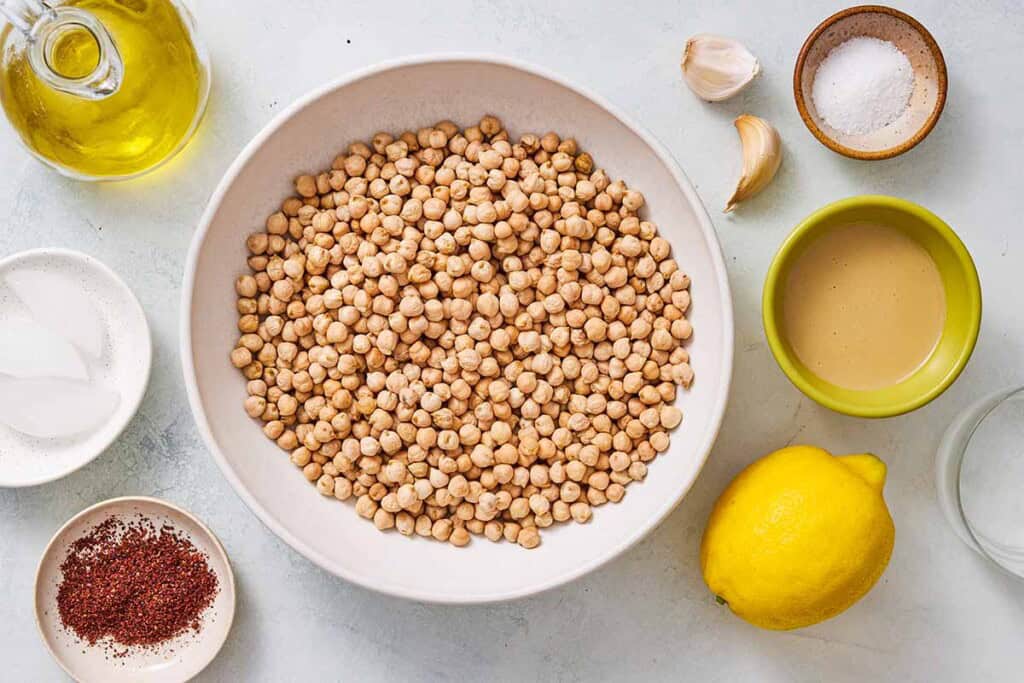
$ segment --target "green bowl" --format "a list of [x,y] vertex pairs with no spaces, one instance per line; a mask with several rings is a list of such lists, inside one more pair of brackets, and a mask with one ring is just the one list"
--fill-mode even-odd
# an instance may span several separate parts
[[[762,310],[765,333],[774,357],[791,382],[806,395],[825,407],[852,416],[879,418],[903,414],[921,407],[942,393],[958,377],[973,352],[979,331],[982,307],[980,284],[975,266],[967,249],[951,228],[933,213],[911,202],[887,196],[862,195],[835,202],[813,213],[796,227],[780,247],[768,271],[763,293]],[[935,350],[916,372],[898,384],[881,389],[864,391],[845,389],[821,379],[798,359],[782,330],[784,285],[794,260],[815,239],[831,228],[854,222],[873,222],[898,229],[922,245],[937,264],[944,286],[947,306],[945,326]]]

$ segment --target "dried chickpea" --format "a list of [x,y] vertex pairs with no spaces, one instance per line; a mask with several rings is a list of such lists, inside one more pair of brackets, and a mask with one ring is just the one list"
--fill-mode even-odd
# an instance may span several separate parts
[[248,271],[234,280],[239,336],[229,360],[248,380],[244,409],[324,496],[355,501],[356,512],[379,527],[465,546],[474,533],[534,549],[540,542],[540,530],[560,521],[588,522],[594,506],[621,500],[629,483],[647,477],[648,463],[669,447],[669,434],[683,419],[674,404],[678,385],[689,387],[694,377],[685,343],[691,338],[689,278],[672,258],[670,245],[644,216],[645,196],[620,180],[613,181],[575,141],[552,132],[512,140],[499,119],[489,115],[463,131],[449,121],[396,135],[381,131],[369,144],[353,143],[326,171],[296,176],[293,195],[268,217],[263,230],[245,236]]

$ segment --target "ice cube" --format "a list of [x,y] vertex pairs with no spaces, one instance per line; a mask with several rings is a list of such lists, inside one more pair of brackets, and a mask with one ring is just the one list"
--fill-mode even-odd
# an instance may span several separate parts
[[48,378],[17,378],[0,376],[0,422],[22,433],[39,438],[64,438],[93,431],[106,422],[116,409],[120,401],[119,393],[84,382],[66,379]]
[[5,281],[29,310],[37,322],[76,345],[80,349],[93,358],[98,358],[102,356],[106,334],[105,323],[92,298],[75,282],[62,274],[36,270],[20,269],[11,272],[4,276]]
[[0,373],[22,378],[42,377],[61,378],[88,380],[88,371],[76,348],[61,336],[27,317],[0,317]]

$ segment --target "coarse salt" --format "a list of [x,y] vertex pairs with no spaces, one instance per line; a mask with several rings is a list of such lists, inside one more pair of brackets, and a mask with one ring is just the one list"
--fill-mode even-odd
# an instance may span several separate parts
[[874,132],[897,121],[907,108],[914,86],[914,73],[908,57],[891,42],[873,37],[854,37],[832,49],[818,67],[812,88],[812,98],[818,114],[829,126],[848,135],[860,135]]

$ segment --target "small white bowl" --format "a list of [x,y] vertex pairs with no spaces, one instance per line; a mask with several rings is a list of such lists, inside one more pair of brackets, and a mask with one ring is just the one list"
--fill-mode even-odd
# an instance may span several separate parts
[[[118,683],[144,680],[150,683],[176,683],[189,680],[200,673],[215,657],[226,640],[233,621],[235,608],[235,587],[232,569],[226,552],[212,531],[190,513],[165,501],[146,497],[122,497],[101,502],[82,511],[69,520],[51,539],[40,561],[35,578],[35,608],[37,625],[47,649],[69,676],[82,683]],[[213,603],[202,616],[201,627],[197,633],[189,632],[155,648],[130,648],[125,656],[112,657],[102,645],[89,646],[61,624],[56,598],[61,576],[60,568],[71,544],[111,516],[134,520],[140,514],[158,526],[167,524],[190,540],[207,558],[208,564],[218,578],[219,591]]]
[[93,381],[120,391],[120,400],[112,415],[98,428],[88,433],[68,438],[46,439],[31,437],[0,424],[0,487],[19,487],[39,485],[66,476],[95,459],[117,438],[135,414],[143,398],[149,379],[152,353],[150,333],[144,311],[134,294],[119,276],[103,263],[85,253],[59,248],[43,248],[20,252],[0,260],[0,306],[21,306],[15,295],[5,288],[3,276],[16,269],[29,268],[54,272],[77,284],[92,297],[106,324],[106,342],[102,357],[93,364]]
[[[406,598],[443,603],[476,603],[512,599],[552,588],[597,568],[642,539],[678,504],[696,478],[716,438],[726,404],[731,376],[734,326],[727,274],[715,230],[693,187],[664,147],[610,104],[548,72],[507,59],[474,55],[429,55],[386,63],[345,77],[316,90],[281,112],[241,153],[214,192],[194,238],[185,271],[182,306],[181,355],[188,395],[199,429],[226,478],[260,519],[289,545],[326,570],[368,588]],[[466,127],[487,114],[500,116],[512,135],[553,131],[575,137],[601,168],[645,193],[648,216],[671,244],[682,269],[691,274],[693,339],[689,347],[697,380],[677,400],[686,417],[671,438],[671,448],[652,462],[647,480],[630,486],[623,502],[600,507],[589,524],[565,524],[544,531],[542,544],[534,551],[477,538],[466,548],[380,531],[355,513],[352,506],[319,495],[244,410],[245,380],[227,359],[238,338],[234,280],[246,270],[245,233],[257,229],[293,190],[294,176],[330,167],[333,157],[351,141],[368,139],[378,131],[405,131],[448,118]]]

